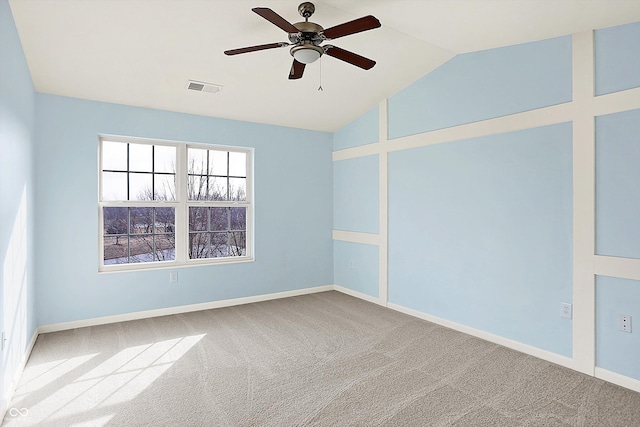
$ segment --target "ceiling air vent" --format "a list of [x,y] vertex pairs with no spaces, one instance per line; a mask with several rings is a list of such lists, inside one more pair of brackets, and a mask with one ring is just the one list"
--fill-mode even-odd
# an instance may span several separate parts
[[223,86],[214,84],[196,81],[188,80],[186,88],[189,90],[200,92],[215,93],[219,92]]

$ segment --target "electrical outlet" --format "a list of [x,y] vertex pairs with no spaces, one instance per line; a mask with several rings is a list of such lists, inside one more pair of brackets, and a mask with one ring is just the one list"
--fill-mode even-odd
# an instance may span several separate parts
[[178,281],[178,272],[176,271],[172,271],[170,272],[169,281],[171,283],[177,283]]
[[632,332],[631,325],[631,316],[629,315],[619,315],[619,330],[623,332],[631,333]]
[[571,319],[572,317],[572,304],[563,302],[561,304],[561,311],[560,316],[566,318]]

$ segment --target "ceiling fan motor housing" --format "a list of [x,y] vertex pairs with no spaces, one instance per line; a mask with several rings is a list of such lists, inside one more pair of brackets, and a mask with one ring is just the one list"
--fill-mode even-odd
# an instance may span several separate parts
[[291,43],[295,44],[303,41],[307,41],[311,42],[316,45],[318,45],[325,39],[319,33],[325,29],[323,27],[315,23],[306,21],[308,22],[299,22],[292,25],[299,30],[299,33],[289,33],[288,37]]
[[289,33],[289,41],[296,45],[290,49],[290,54],[298,61],[305,64],[312,63],[324,54],[324,49],[319,46],[325,39],[320,34],[324,29],[323,27],[313,22],[306,21],[293,24],[299,31],[299,33]]

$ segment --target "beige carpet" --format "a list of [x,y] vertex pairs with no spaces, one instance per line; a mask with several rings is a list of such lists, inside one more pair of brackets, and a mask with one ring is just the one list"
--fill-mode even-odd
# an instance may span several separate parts
[[368,426],[640,426],[640,394],[511,350],[335,292],[329,292],[247,305],[45,334],[38,339],[3,424],[3,426]]

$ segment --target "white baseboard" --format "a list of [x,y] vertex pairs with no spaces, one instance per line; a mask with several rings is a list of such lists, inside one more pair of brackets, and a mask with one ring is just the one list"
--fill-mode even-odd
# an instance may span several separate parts
[[559,355],[555,353],[522,343],[497,335],[481,330],[473,328],[412,309],[388,302],[387,307],[394,310],[438,324],[442,326],[462,332],[503,346],[565,367],[573,369],[573,361],[571,358]]
[[45,333],[106,324],[177,314],[246,304],[303,295],[334,290],[334,285],[326,285],[317,287],[253,296],[186,305],[116,315],[59,323],[40,326],[37,333]]
[[640,380],[635,379],[630,377],[619,374],[615,372],[604,369],[603,368],[595,367],[595,377],[603,380],[635,391],[640,393]]
[[31,354],[39,333],[38,329],[36,328],[24,352],[17,370],[13,374],[11,382],[7,394],[1,403],[0,401],[0,423],[2,423],[8,409],[8,406],[12,399],[14,394],[27,362]]
[[354,290],[337,285],[334,285],[333,288],[337,291],[366,301],[374,303],[379,305],[386,306],[385,302],[381,301],[378,297],[374,297]]

